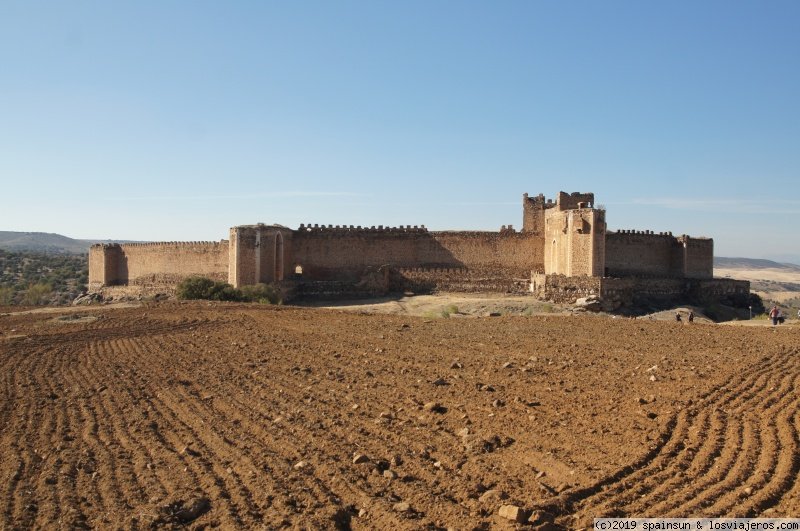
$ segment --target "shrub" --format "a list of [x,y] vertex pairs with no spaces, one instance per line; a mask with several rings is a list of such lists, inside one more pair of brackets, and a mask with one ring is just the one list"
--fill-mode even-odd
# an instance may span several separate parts
[[52,288],[48,283],[39,283],[33,284],[28,287],[23,296],[22,302],[26,305],[42,305],[48,303],[51,296]]
[[179,299],[188,300],[202,299],[207,300],[241,302],[257,302],[265,304],[273,304],[280,303],[280,293],[275,287],[262,283],[237,289],[227,283],[214,281],[204,277],[189,277],[179,283],[176,290],[176,294]]
[[207,299],[219,301],[232,301],[234,302],[244,300],[240,290],[234,288],[230,284],[219,282],[215,282],[209,291]]
[[187,300],[204,299],[209,299],[215,284],[213,280],[203,277],[190,277],[181,281],[178,285],[176,290],[176,294],[179,299]]
[[0,306],[5,306],[12,305],[14,302],[15,290],[10,286],[0,286]]
[[279,304],[281,301],[280,293],[275,287],[262,283],[251,285],[252,286],[243,286],[240,290],[243,296],[243,300],[265,304]]

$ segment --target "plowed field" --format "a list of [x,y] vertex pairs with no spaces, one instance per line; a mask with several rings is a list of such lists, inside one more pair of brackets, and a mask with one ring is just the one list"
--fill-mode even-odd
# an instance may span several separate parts
[[497,514],[502,504],[542,510],[564,528],[584,527],[594,516],[795,516],[799,514],[800,327],[743,327],[602,318],[544,316],[435,319],[337,312],[326,310],[199,303],[166,303],[149,307],[83,310],[68,315],[18,314],[0,316],[0,529],[186,527],[205,528],[481,529],[516,525]]

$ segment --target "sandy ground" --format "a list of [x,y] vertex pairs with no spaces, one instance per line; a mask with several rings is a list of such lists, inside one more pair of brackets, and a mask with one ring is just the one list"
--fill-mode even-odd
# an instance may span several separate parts
[[800,273],[794,270],[779,269],[775,268],[744,269],[740,268],[724,268],[714,267],[714,276],[718,278],[728,277],[737,279],[755,281],[759,280],[779,282],[800,283]]
[[[67,528],[140,529],[159,527],[246,529],[475,529],[534,528],[550,518],[564,528],[583,528],[599,515],[684,516],[796,516],[800,511],[799,457],[800,399],[800,327],[690,325],[661,320],[545,315],[431,319],[406,315],[379,315],[306,308],[171,302],[132,308],[109,308],[65,314],[35,313],[0,315],[0,529]],[[510,522],[499,514],[503,504],[540,510],[538,524]]]
[[496,294],[478,294],[438,293],[434,295],[422,295],[395,297],[360,301],[323,302],[312,305],[318,307],[359,313],[405,315],[433,318],[448,317],[452,318],[465,317],[487,316],[491,313],[503,315],[523,315],[564,313],[570,307],[537,300],[530,296],[511,296]]
[[764,268],[758,269],[714,268],[715,277],[727,277],[751,281],[751,290],[758,294],[762,299],[779,303],[792,303],[796,305],[800,295],[800,272],[793,270]]

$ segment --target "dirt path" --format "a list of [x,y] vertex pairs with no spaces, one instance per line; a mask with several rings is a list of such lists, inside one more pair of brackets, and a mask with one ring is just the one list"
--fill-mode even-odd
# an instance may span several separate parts
[[468,294],[443,292],[432,295],[419,295],[357,301],[342,301],[337,303],[321,302],[309,306],[353,312],[386,315],[404,315],[431,318],[450,317],[465,317],[486,316],[491,313],[503,315],[559,314],[569,307],[535,299],[530,296],[516,296],[501,294]]
[[3,315],[0,325],[0,528],[145,528],[171,526],[242,528],[486,528],[506,525],[498,515],[499,505],[546,506],[563,526],[573,528],[598,515],[793,515],[798,513],[798,395],[800,330],[739,327],[583,317],[522,316],[464,319],[428,319],[397,315],[367,315],[326,310],[201,303],[166,303],[150,307],[109,309],[91,314],[95,319],[54,320],[51,314]]

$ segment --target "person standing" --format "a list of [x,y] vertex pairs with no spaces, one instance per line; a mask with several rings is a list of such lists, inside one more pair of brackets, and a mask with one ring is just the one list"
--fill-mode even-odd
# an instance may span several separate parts
[[780,313],[779,309],[778,308],[776,304],[769,312],[769,316],[772,321],[773,326],[777,326]]

